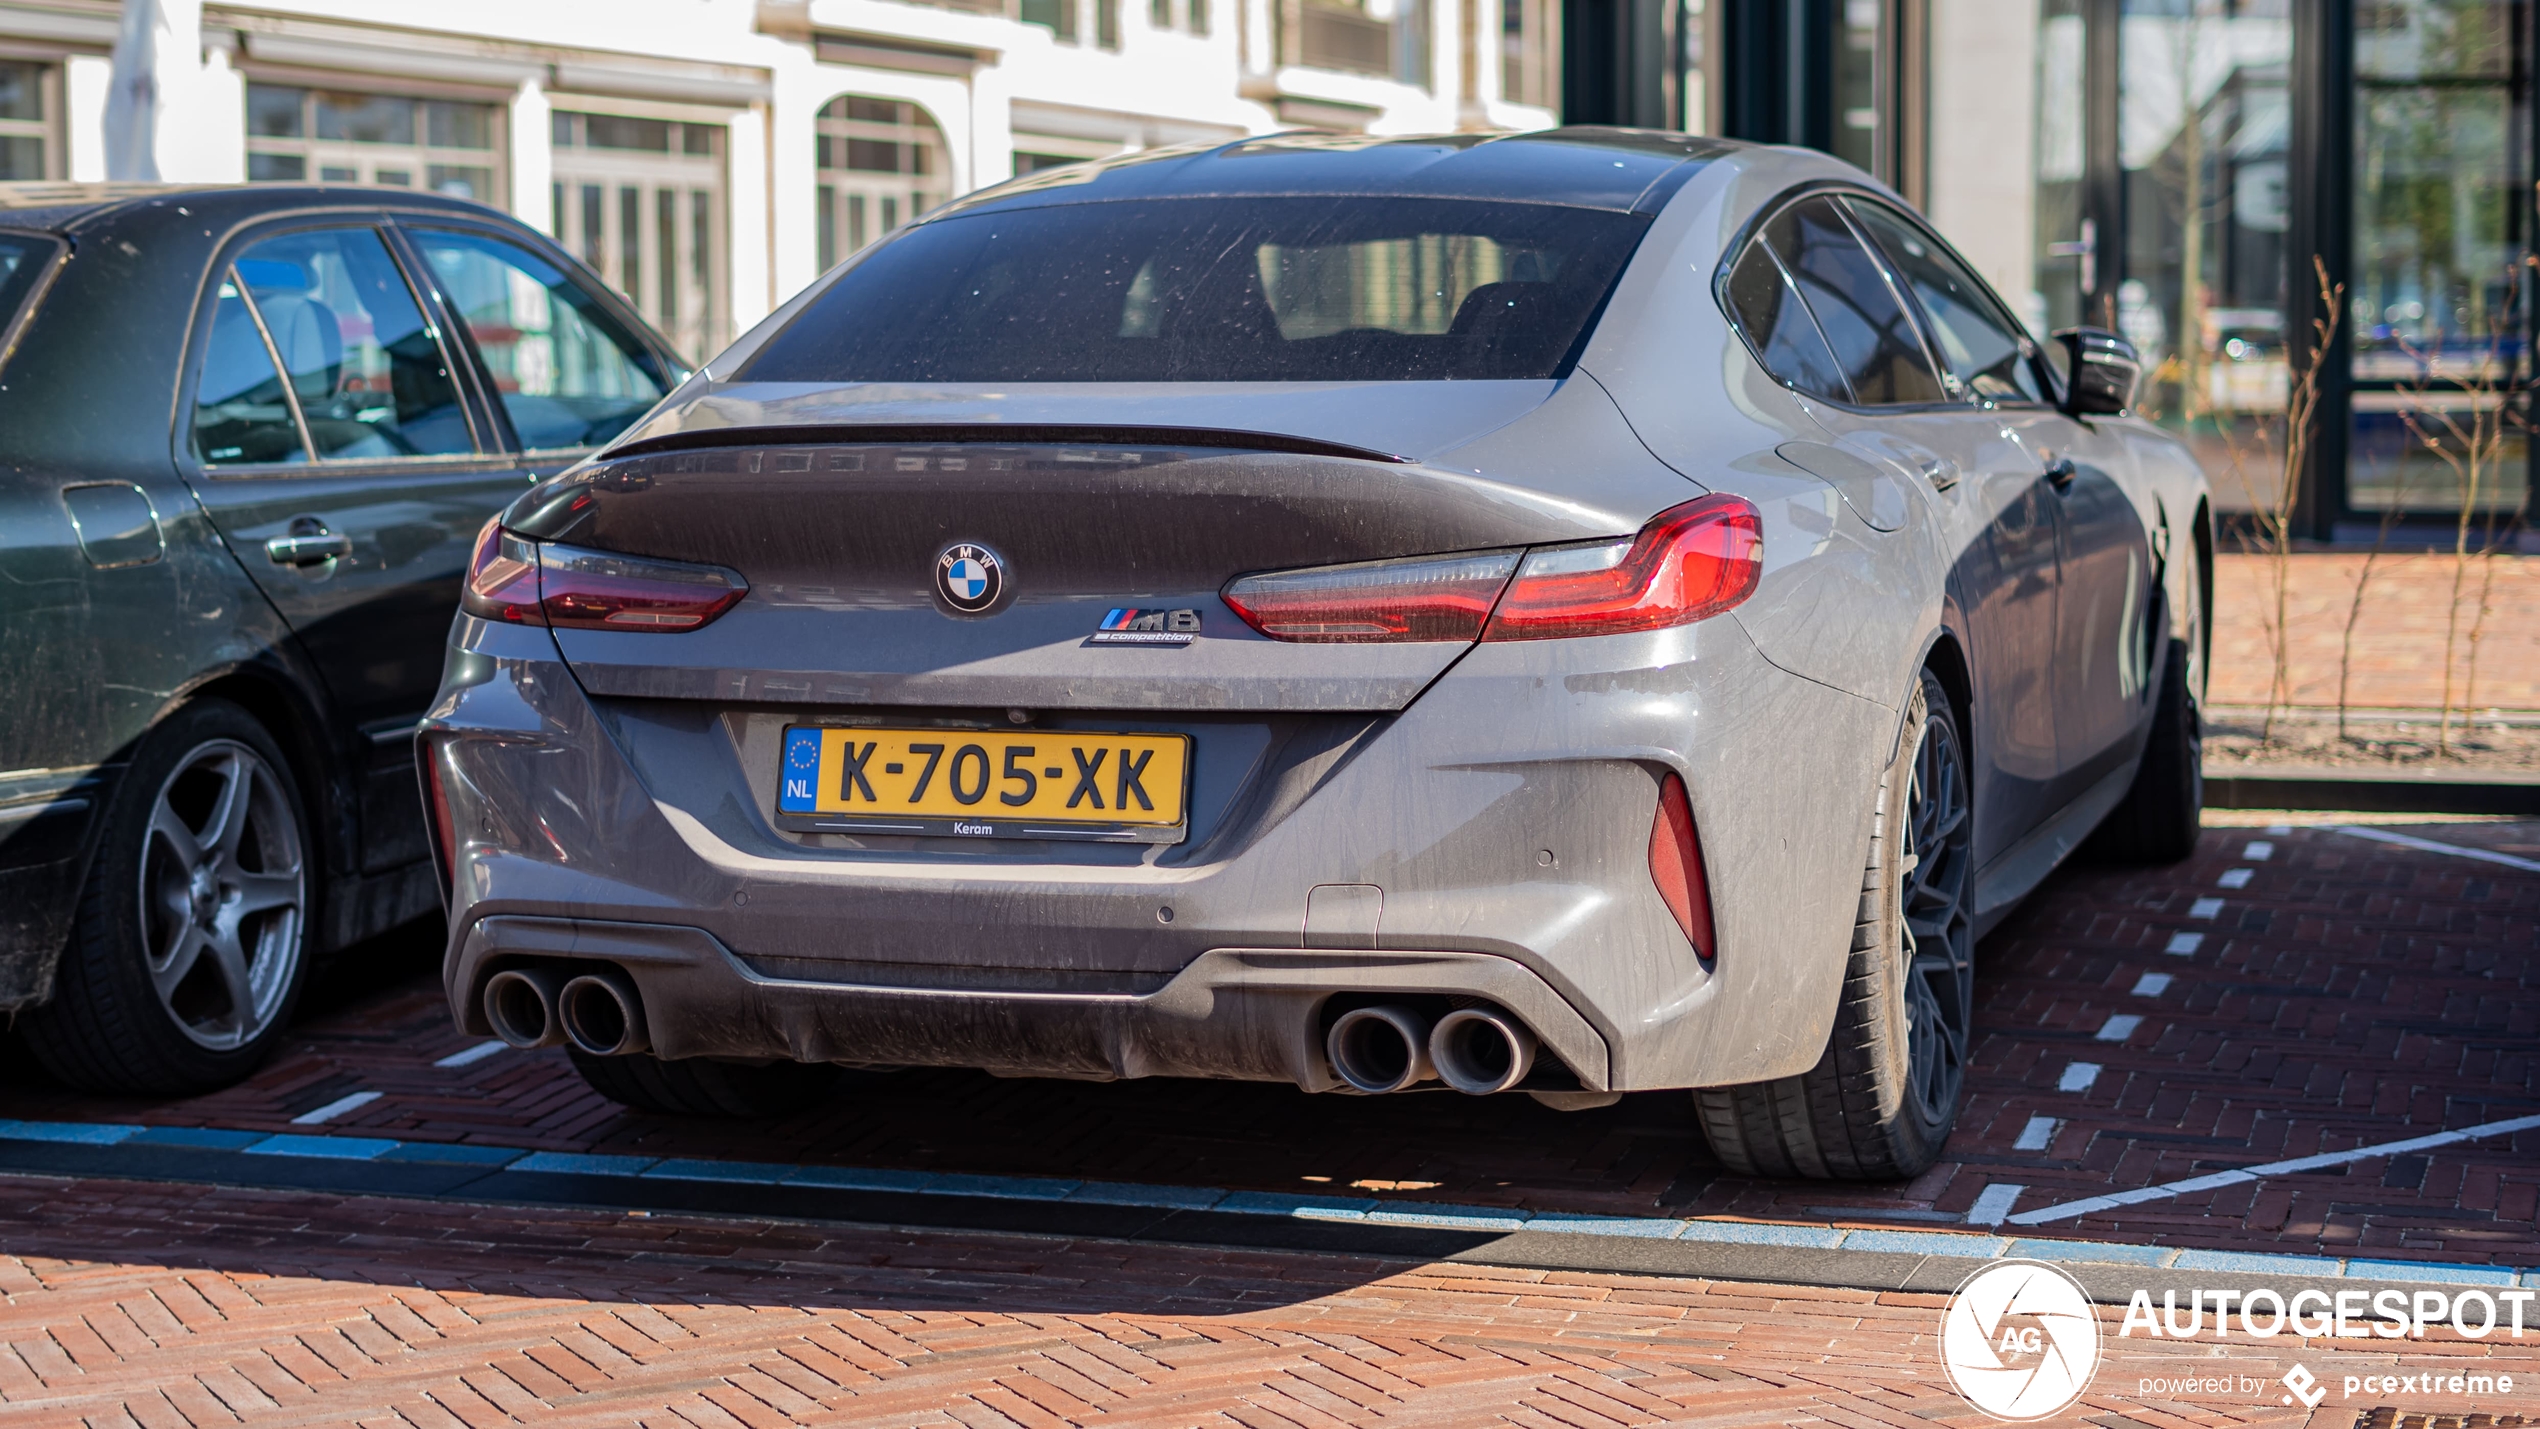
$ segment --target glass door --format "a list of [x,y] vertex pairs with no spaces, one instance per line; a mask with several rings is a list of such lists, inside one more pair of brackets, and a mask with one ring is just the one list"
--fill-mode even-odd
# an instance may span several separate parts
[[2367,517],[2390,512],[2498,520],[2524,509],[2529,488],[2527,441],[2528,228],[2533,178],[2530,97],[2531,14],[2528,0],[2390,0],[2356,7],[2354,178],[2354,268],[2350,296],[2353,390],[2348,507]]

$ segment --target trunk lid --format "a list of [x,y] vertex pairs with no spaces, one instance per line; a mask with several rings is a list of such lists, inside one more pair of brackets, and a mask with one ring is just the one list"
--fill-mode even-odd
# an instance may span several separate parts
[[[748,579],[749,595],[710,626],[688,634],[557,629],[564,657],[594,695],[749,703],[995,709],[1386,711],[1402,708],[1466,648],[1463,643],[1307,644],[1266,640],[1219,599],[1225,582],[1246,572],[1584,539],[1629,529],[1633,521],[1463,472],[1362,457],[1115,440],[1083,443],[871,442],[722,446],[625,456],[547,484],[513,510],[513,529],[579,547],[729,567]],[[993,551],[1010,595],[988,615],[964,616],[937,589],[938,560],[961,543]],[[1111,620],[1189,642],[1093,640],[1113,611],[1145,613]]]

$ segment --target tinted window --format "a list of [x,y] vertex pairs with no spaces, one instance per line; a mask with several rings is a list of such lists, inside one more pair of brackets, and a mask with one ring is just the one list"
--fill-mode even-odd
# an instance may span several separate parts
[[282,363],[318,457],[335,461],[474,452],[475,446],[444,355],[378,232],[366,228],[294,233],[259,242],[240,256],[234,266]]
[[752,380],[835,382],[1464,380],[1556,377],[1647,226],[1642,216],[1528,204],[1320,197],[1256,199],[1175,199],[1090,203],[953,217],[911,227],[844,272],[760,352],[743,375]]
[[197,458],[211,466],[304,462],[308,456],[279,374],[234,272],[224,276],[218,287],[214,315],[197,389],[192,441]]
[[1876,262],[1829,199],[1811,198],[1786,208],[1765,227],[1764,235],[1791,273],[1845,373],[1857,401],[1871,405],[1925,403],[1944,401],[1944,393],[1922,350],[1917,333]]
[[1754,348],[1763,367],[1775,379],[1803,393],[1849,402],[1852,396],[1826,340],[1765,244],[1750,243],[1727,283],[1727,295],[1733,316]]
[[0,332],[5,332],[17,310],[39,280],[59,249],[52,240],[33,236],[0,234]]
[[582,448],[601,444],[624,430],[665,396],[673,382],[650,350],[609,317],[596,300],[557,265],[524,248],[480,233],[428,230],[413,235],[440,284],[445,304],[465,322],[485,361],[520,443],[529,450]]
[[1881,205],[1853,200],[1849,204],[1916,299],[1944,366],[1969,393],[1988,401],[2037,402],[2044,399],[2018,330],[2003,314],[1988,290],[1933,238],[1903,216]]

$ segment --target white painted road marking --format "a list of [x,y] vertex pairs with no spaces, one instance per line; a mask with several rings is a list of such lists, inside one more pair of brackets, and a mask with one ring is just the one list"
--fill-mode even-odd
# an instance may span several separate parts
[[2254,870],[2246,868],[2234,868],[2223,873],[2217,880],[2217,885],[2223,888],[2236,890],[2247,887],[2254,874]]
[[2092,1197],[2008,1218],[2015,1224],[2032,1225],[2073,1218],[2099,1211],[2210,1189],[2239,1184],[2272,1176],[2294,1174],[2348,1163],[2430,1149],[2540,1128],[2540,1114],[2471,1126],[2453,1131],[2231,1170],[2170,1183]]
[[2100,1064],[2076,1061],[2068,1064],[2061,1075],[2057,1090],[2065,1092],[2087,1092],[2094,1084],[2103,1069]]
[[1970,1225],[1989,1226],[2000,1225],[2025,1188],[2018,1184],[1996,1183],[1987,1186],[1980,1194],[1965,1218]]
[[2059,1119],[2042,1115],[2031,1115],[2014,1144],[2014,1149],[2026,1151],[2043,1151],[2050,1147],[2054,1135],[2061,1123]]
[[2540,872],[2540,862],[2486,850],[2447,844],[2389,831],[2352,826],[2329,826],[2337,832],[2350,836],[2431,852],[2490,862],[2527,871]]
[[2140,1014],[2112,1014],[2095,1035],[2095,1040],[2107,1042],[2124,1042],[2140,1027],[2144,1019]]
[[2271,858],[2275,845],[2270,841],[2251,841],[2244,849],[2243,857],[2251,862],[2265,861]]
[[2224,906],[2224,900],[2216,897],[2197,898],[2192,905],[2189,914],[2192,919],[2209,920],[2218,918]]
[[454,1069],[471,1065],[504,1050],[507,1044],[497,1040],[489,1040],[435,1061],[432,1065],[437,1068]]
[[2154,997],[2162,996],[2174,980],[2170,974],[2148,972],[2141,975],[2131,990],[2132,995]]
[[349,1094],[291,1119],[291,1125],[315,1125],[324,1123],[380,1099],[381,1093],[374,1091],[362,1091]]
[[[2164,950],[2167,954],[2181,956],[2192,955],[2199,950],[2204,934],[2196,932],[2183,932],[2173,934]],[[2209,900],[2218,904],[2220,900]]]

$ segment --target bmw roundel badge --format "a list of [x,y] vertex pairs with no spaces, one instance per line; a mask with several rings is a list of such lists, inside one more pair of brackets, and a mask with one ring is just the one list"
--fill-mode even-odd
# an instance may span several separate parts
[[971,543],[957,543],[945,549],[938,557],[935,573],[936,591],[952,610],[966,614],[981,614],[996,606],[1004,592],[1005,572],[1001,559],[986,547]]

